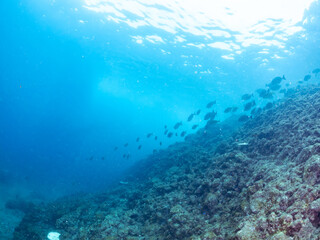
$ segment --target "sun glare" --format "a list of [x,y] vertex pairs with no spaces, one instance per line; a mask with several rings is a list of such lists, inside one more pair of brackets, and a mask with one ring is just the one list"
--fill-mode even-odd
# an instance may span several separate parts
[[[189,34],[207,39],[207,47],[218,48],[228,51],[233,50],[239,50],[239,46],[246,47],[253,45],[272,46],[283,48],[285,40],[290,36],[303,30],[302,24],[305,11],[314,0],[245,0],[241,1],[235,0],[217,1],[219,0],[200,0],[198,1],[190,0],[94,0],[85,0],[84,8],[99,13],[102,19],[125,24],[133,28],[146,27],[151,27],[155,29],[159,29],[171,34],[175,34],[175,39],[184,39],[184,34]],[[165,40],[159,36],[154,35],[152,40],[148,36],[133,36],[140,39],[136,42],[141,44],[145,41],[152,43],[159,43],[164,44]],[[185,41],[184,46],[204,47],[189,41]],[[221,44],[221,39],[225,39],[223,44]]]

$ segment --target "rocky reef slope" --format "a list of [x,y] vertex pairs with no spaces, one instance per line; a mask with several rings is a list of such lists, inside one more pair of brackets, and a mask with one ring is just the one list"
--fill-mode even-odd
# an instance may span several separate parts
[[45,239],[48,232],[57,231],[61,233],[60,239],[94,240],[107,239],[149,240],[178,239],[202,240],[225,239],[320,239],[320,88],[314,86],[295,89],[272,108],[263,112],[242,126],[236,127],[238,121],[232,119],[220,124],[208,123],[205,129],[201,129],[196,135],[188,137],[184,143],[176,144],[163,151],[154,154],[134,167],[123,181],[129,184],[116,186],[106,193],[65,198],[49,204],[31,208],[15,231],[14,239],[20,240]]

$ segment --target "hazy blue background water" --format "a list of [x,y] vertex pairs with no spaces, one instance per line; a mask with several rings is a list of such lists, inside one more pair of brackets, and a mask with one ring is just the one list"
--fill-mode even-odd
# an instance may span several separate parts
[[[294,85],[313,69],[320,66],[319,15],[320,9],[318,1],[284,1],[280,3],[267,1],[257,6],[251,1],[243,1],[243,7],[234,1],[226,2],[231,6],[222,6],[203,0],[195,4],[191,1],[102,1],[23,0],[19,1],[1,1],[0,6],[0,155],[1,179],[5,186],[10,187],[12,182],[36,192],[47,192],[50,197],[80,191],[93,191],[103,189],[119,174],[134,162],[152,153],[152,149],[162,149],[182,138],[167,139],[163,134],[165,124],[171,127],[178,121],[185,121],[189,114],[198,109],[203,109],[208,101],[217,100],[218,119],[226,117],[222,114],[223,108],[233,105],[241,106],[240,95],[265,86],[273,77],[285,74],[286,78]],[[182,127],[192,133],[191,124],[205,125],[201,118],[195,118],[192,123],[184,123]],[[160,137],[158,141],[145,139],[150,131]],[[139,152],[135,140],[140,135],[143,147]],[[131,156],[128,160],[121,157],[128,152]],[[260,19],[261,11],[267,13]],[[128,148],[122,147],[128,141]],[[115,146],[119,146],[118,151],[113,150]],[[272,9],[265,8],[264,4]]]

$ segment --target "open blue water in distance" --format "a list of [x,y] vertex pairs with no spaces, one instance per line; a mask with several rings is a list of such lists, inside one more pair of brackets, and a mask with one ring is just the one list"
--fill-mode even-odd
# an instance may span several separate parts
[[[320,6],[318,1],[290,1],[288,5],[272,3],[270,17],[259,19],[260,13],[251,4],[255,1],[244,1],[247,6],[223,6],[211,4],[204,0],[195,4],[190,1],[103,1],[22,0],[18,1],[0,1],[0,115],[0,163],[2,178],[9,188],[10,180],[27,187],[32,191],[46,193],[53,197],[80,191],[94,191],[103,189],[134,162],[147,156],[155,149],[164,149],[169,145],[184,139],[177,137],[167,138],[163,133],[165,124],[171,128],[177,121],[183,121],[182,129],[192,134],[191,125],[197,124],[204,127],[203,114],[189,123],[185,122],[189,114],[199,109],[205,110],[205,105],[212,100],[217,100],[218,119],[224,120],[223,109],[231,105],[242,107],[241,96],[263,87],[275,77],[285,75],[288,82],[293,86],[314,69],[320,66],[320,51],[319,24]],[[148,132],[158,136],[158,140],[145,138]],[[142,149],[138,150],[137,136],[141,139]],[[130,154],[129,158],[123,158],[123,154]],[[236,10],[243,14],[238,16]],[[292,9],[298,9],[296,14]],[[128,142],[128,147],[122,146]],[[116,145],[119,149],[114,151]]]

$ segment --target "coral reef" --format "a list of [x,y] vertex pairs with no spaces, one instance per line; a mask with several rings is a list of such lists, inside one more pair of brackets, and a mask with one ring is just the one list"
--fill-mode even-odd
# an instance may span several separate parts
[[178,239],[203,240],[234,239],[240,240],[255,239],[283,240],[288,239],[320,239],[320,88],[313,86],[294,89],[272,108],[263,111],[253,119],[240,126],[236,119],[230,119],[222,123],[209,123],[204,129],[200,129],[195,135],[187,137],[185,142],[173,145],[167,149],[159,152],[138,163],[129,171],[123,181],[129,184],[114,186],[109,192],[93,195],[77,196],[61,199],[46,205],[34,206],[26,215],[15,231],[14,240],[45,239],[49,231],[57,231],[61,234],[60,239],[94,240],[107,239],[147,240]]

